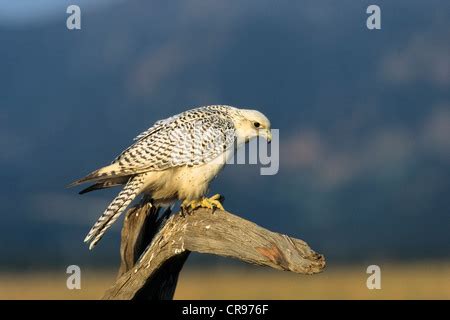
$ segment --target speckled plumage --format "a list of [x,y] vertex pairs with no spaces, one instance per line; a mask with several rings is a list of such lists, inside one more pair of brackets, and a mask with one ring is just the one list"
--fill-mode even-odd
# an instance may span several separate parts
[[94,185],[82,191],[82,193],[124,184],[124,188],[108,207],[90,231],[85,241],[90,242],[90,249],[100,240],[104,233],[126,208],[136,196],[142,193],[150,194],[156,205],[172,203],[177,200],[193,200],[203,197],[207,191],[209,183],[220,171],[229,157],[237,146],[258,135],[263,135],[270,138],[270,121],[258,111],[242,109],[221,105],[215,105],[192,109],[163,120],[159,120],[150,128],[137,136],[134,143],[120,154],[110,165],[96,170],[84,178],[74,182],[71,186],[90,181],[96,181]]
[[226,150],[232,147],[235,139],[234,125],[231,117],[238,111],[231,107],[223,106],[208,106],[190,110],[166,119],[158,121],[150,128],[136,137],[135,143],[119,155],[113,163],[117,163],[121,171],[134,170],[134,171],[149,170],[159,171],[178,166],[196,166],[204,164],[214,159]]

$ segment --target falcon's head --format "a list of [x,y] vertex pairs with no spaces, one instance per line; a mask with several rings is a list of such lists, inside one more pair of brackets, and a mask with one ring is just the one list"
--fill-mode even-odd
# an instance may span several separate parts
[[264,138],[270,143],[272,139],[271,126],[269,119],[265,115],[260,112],[256,110],[243,109],[239,109],[239,116],[234,119],[235,126],[238,139],[242,139],[243,141],[247,142],[252,138],[260,136]]

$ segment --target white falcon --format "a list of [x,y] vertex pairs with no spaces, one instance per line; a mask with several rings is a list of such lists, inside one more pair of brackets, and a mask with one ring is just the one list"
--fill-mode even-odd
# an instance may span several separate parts
[[150,128],[136,137],[134,143],[120,154],[110,165],[103,167],[72,183],[69,188],[86,182],[96,182],[91,186],[83,190],[79,194],[120,185],[125,185],[123,189],[107,208],[89,232],[84,241],[90,243],[91,250],[101,238],[105,232],[136,197],[141,194],[149,194],[154,205],[167,205],[182,200],[182,210],[191,210],[198,207],[217,208],[223,209],[219,194],[209,198],[205,197],[209,184],[233,154],[234,150],[254,137],[261,136],[270,141],[272,137],[269,119],[258,111],[238,108],[222,105],[212,105],[189,110],[163,120],[158,121]]

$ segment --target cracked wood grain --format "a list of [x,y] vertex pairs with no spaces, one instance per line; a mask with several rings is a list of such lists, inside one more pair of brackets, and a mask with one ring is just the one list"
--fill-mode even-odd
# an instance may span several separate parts
[[158,218],[158,210],[153,207],[143,200],[139,205],[128,210],[122,232],[121,255],[121,264],[118,277],[115,284],[105,293],[103,299],[172,299],[176,288],[179,273],[191,252],[208,253],[241,260],[253,264],[303,274],[313,274],[321,272],[325,266],[325,260],[323,256],[313,251],[304,241],[264,229],[256,224],[225,211],[217,210],[212,213],[210,209],[199,208],[189,215],[171,214],[167,210]]

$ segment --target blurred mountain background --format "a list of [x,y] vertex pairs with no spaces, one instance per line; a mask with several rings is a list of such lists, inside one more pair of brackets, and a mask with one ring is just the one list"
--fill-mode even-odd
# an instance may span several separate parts
[[[119,1],[12,1],[0,0],[0,174],[1,180],[0,269],[58,268],[70,264],[93,266],[117,266],[120,222],[91,253],[82,242],[86,233],[118,190],[98,192],[79,197],[76,190],[64,188],[68,183],[109,162],[141,132],[157,120],[196,106],[211,104],[224,104],[259,109],[271,119],[273,127],[280,129],[280,170],[276,176],[261,176],[257,165],[229,165],[211,186],[211,192],[225,194],[227,209],[270,229],[304,239],[332,263],[428,260],[449,260],[450,251],[450,2],[446,1],[264,1]],[[66,28],[66,7],[78,3],[82,13],[82,30],[70,31]],[[371,4],[381,5],[382,29],[371,31],[366,28],[366,8]],[[189,263],[223,264],[225,259],[196,255]]]

